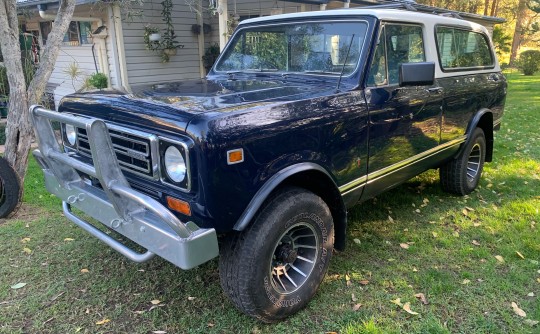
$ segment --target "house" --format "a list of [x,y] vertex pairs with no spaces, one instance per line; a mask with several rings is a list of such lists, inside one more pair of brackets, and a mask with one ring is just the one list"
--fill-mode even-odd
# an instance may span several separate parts
[[[171,23],[178,41],[183,46],[166,62],[162,62],[161,50],[153,51],[147,49],[144,38],[145,27],[158,27],[164,33],[166,26],[162,13],[162,0],[141,0],[142,6],[136,1],[124,1],[130,8],[121,8],[114,2],[91,0],[77,0],[77,5],[53,72],[47,86],[47,91],[53,94],[56,106],[62,97],[79,89],[83,86],[87,77],[97,72],[104,73],[109,79],[109,87],[129,91],[138,85],[205,77],[206,71],[202,58],[209,47],[218,44],[222,49],[230,33],[238,21],[253,17],[299,12],[374,5],[394,6],[398,5],[425,12],[457,16],[482,24],[492,31],[494,24],[503,23],[502,19],[467,13],[459,13],[444,9],[422,5],[409,1],[345,0],[338,1],[320,0],[291,0],[287,1],[267,0],[172,0]],[[58,8],[58,0],[18,0],[18,6],[21,10],[20,20],[25,33],[35,41],[32,48],[37,61],[40,48],[45,44]]]

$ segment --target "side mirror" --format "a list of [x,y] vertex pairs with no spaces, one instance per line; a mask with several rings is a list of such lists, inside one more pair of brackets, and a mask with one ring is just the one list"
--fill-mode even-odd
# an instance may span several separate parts
[[404,63],[399,66],[399,82],[400,86],[408,86],[431,85],[434,83],[435,71],[435,62],[418,62],[416,63]]

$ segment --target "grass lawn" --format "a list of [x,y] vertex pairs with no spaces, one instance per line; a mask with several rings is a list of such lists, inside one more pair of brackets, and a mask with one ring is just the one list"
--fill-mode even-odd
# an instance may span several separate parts
[[[399,187],[350,211],[347,251],[334,255],[328,274],[313,301],[303,311],[281,323],[270,325],[261,324],[238,312],[224,296],[219,285],[216,259],[191,271],[182,271],[160,258],[143,265],[133,264],[62,217],[59,201],[44,191],[41,173],[33,160],[26,182],[25,206],[18,216],[0,224],[0,333],[149,333],[163,331],[170,333],[321,333],[328,332],[351,333],[540,333],[540,324],[533,326],[531,322],[540,318],[540,76],[528,77],[511,73],[506,111],[501,130],[496,135],[494,161],[486,165],[479,189],[466,197],[455,197],[440,191],[437,171],[429,171]],[[394,303],[397,298],[418,314],[410,314]],[[512,306],[514,301],[527,317],[518,316]],[[429,304],[424,304],[414,296],[423,293]],[[11,286],[23,282],[28,284],[15,290]]]

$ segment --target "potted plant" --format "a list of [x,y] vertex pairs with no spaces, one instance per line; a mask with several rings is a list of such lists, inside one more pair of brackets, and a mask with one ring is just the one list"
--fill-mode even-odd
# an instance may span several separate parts
[[176,39],[174,28],[172,24],[171,12],[173,5],[172,0],[165,0],[161,3],[162,5],[162,16],[166,26],[165,31],[163,34],[160,44],[162,51],[161,57],[163,62],[168,62],[171,56],[176,55],[178,48],[184,48]]
[[202,56],[203,64],[207,72],[208,73],[220,54],[220,49],[219,44],[215,43],[214,43],[205,50],[205,54]]
[[160,45],[161,34],[159,29],[155,27],[147,25],[144,29],[144,35],[143,35],[146,48],[146,49],[151,50],[155,50],[159,49]]
[[88,82],[91,86],[96,88],[100,90],[108,87],[108,79],[106,75],[102,73],[94,73],[88,78]]

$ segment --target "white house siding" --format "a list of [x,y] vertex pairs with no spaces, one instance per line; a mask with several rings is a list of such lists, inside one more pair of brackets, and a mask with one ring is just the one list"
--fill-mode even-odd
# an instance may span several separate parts
[[[94,59],[92,55],[91,45],[84,45],[80,46],[65,46],[61,48],[53,71],[49,81],[49,86],[54,86],[55,104],[57,105],[61,98],[76,91],[82,87],[87,77],[96,72],[95,68]],[[81,74],[74,78],[71,78],[67,72],[71,64],[76,64]],[[96,55],[96,64],[97,62],[97,53]]]
[[164,30],[165,25],[162,19],[160,0],[149,0],[144,2],[144,18],[136,19],[131,22],[122,22],[128,79],[129,83],[132,87],[143,84],[198,78],[200,77],[198,39],[191,31],[191,26],[197,23],[196,13],[191,11],[184,0],[173,0],[172,21],[178,42],[185,46],[178,50],[177,55],[171,57],[169,63],[162,63],[160,53],[146,50],[143,39],[144,27],[148,24]]

